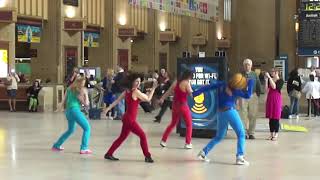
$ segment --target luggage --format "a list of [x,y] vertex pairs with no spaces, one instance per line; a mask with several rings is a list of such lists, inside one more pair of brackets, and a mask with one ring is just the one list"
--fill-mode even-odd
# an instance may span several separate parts
[[150,103],[146,102],[141,102],[140,105],[144,111],[144,112],[149,113],[151,113],[154,109],[151,105]]
[[89,110],[89,118],[93,120],[100,120],[101,119],[101,115],[102,109],[98,108],[92,108],[90,109]]
[[290,114],[290,110],[289,106],[285,105],[287,106],[285,106],[282,108],[281,117],[283,119],[288,119]]

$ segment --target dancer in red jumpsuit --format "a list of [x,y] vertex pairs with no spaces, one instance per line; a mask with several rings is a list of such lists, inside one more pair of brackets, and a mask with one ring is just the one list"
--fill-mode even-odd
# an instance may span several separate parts
[[179,79],[175,82],[172,85],[168,91],[161,97],[160,102],[163,102],[172,91],[174,91],[174,97],[172,107],[172,118],[171,122],[166,129],[164,133],[161,141],[160,144],[162,147],[166,147],[166,143],[167,139],[174,127],[175,128],[181,117],[184,119],[186,126],[186,139],[184,148],[187,149],[192,149],[191,139],[192,133],[192,118],[190,109],[188,105],[187,98],[188,96],[192,96],[192,92],[193,92],[189,81],[191,80],[192,76],[192,71],[186,70],[188,71],[183,72]]
[[124,98],[126,102],[126,111],[122,119],[123,124],[120,136],[115,140],[110,148],[103,158],[115,161],[120,160],[113,156],[114,151],[122,144],[131,132],[137,135],[140,139],[140,143],[143,153],[145,157],[145,162],[150,163],[154,162],[148,149],[147,137],[142,129],[136,120],[137,115],[138,111],[138,108],[140,101],[150,101],[154,93],[157,83],[153,81],[153,86],[150,92],[147,94],[142,93],[138,88],[139,88],[141,81],[141,75],[136,73],[132,73],[132,74],[128,76],[128,89],[120,95],[118,99],[103,111],[107,112],[115,106]]

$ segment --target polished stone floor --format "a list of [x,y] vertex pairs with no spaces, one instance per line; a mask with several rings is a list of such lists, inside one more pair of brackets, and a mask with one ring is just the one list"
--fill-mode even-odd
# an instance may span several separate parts
[[264,140],[268,135],[267,130],[267,120],[259,119],[257,139],[247,141],[247,159],[251,164],[247,167],[234,165],[236,141],[233,131],[229,131],[227,137],[209,156],[212,161],[208,163],[201,162],[195,156],[210,139],[193,138],[193,150],[183,150],[184,139],[173,132],[168,142],[168,148],[160,148],[159,143],[161,135],[169,120],[169,113],[165,115],[164,123],[156,124],[151,121],[155,114],[140,113],[139,119],[148,136],[150,147],[155,163],[151,164],[144,163],[137,136],[131,135],[128,139],[116,153],[115,156],[120,158],[120,162],[111,162],[103,159],[104,153],[118,135],[122,122],[107,120],[90,121],[92,128],[92,135],[89,147],[94,151],[93,155],[79,155],[80,136],[82,132],[79,127],[76,132],[64,145],[66,151],[59,153],[50,151],[52,144],[67,127],[66,121],[62,113],[11,113],[3,111],[0,114],[0,179],[35,180],[97,180],[101,179],[130,180],[146,179],[150,180],[163,179],[203,180],[208,179],[229,180],[271,180],[320,179],[320,119],[311,119],[301,118],[299,124],[309,128],[309,133],[281,132],[279,140],[275,142]]

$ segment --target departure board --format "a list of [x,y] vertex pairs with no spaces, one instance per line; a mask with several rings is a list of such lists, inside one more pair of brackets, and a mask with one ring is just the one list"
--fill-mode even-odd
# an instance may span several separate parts
[[299,43],[298,42],[299,48],[311,48],[320,47],[320,0],[301,0],[300,6],[299,21],[299,39],[298,37]]

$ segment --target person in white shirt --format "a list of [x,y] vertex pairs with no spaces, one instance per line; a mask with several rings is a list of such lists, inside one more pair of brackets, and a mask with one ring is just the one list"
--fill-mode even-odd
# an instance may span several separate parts
[[[308,116],[309,114],[309,108],[313,108],[312,109],[313,111],[315,116],[318,116],[320,112],[319,111],[319,107],[318,109],[319,104],[320,94],[320,85],[319,81],[315,80],[315,76],[312,74],[309,75],[310,80],[311,81],[307,82],[302,90],[303,93],[306,93],[306,97],[308,100]],[[313,106],[309,107],[310,105],[310,104]],[[310,102],[311,100],[311,103]]]
[[20,82],[20,80],[17,74],[13,72],[14,73],[9,73],[7,79],[6,84],[7,88],[8,102],[10,109],[11,112],[16,111],[16,98],[18,86],[18,82]]

